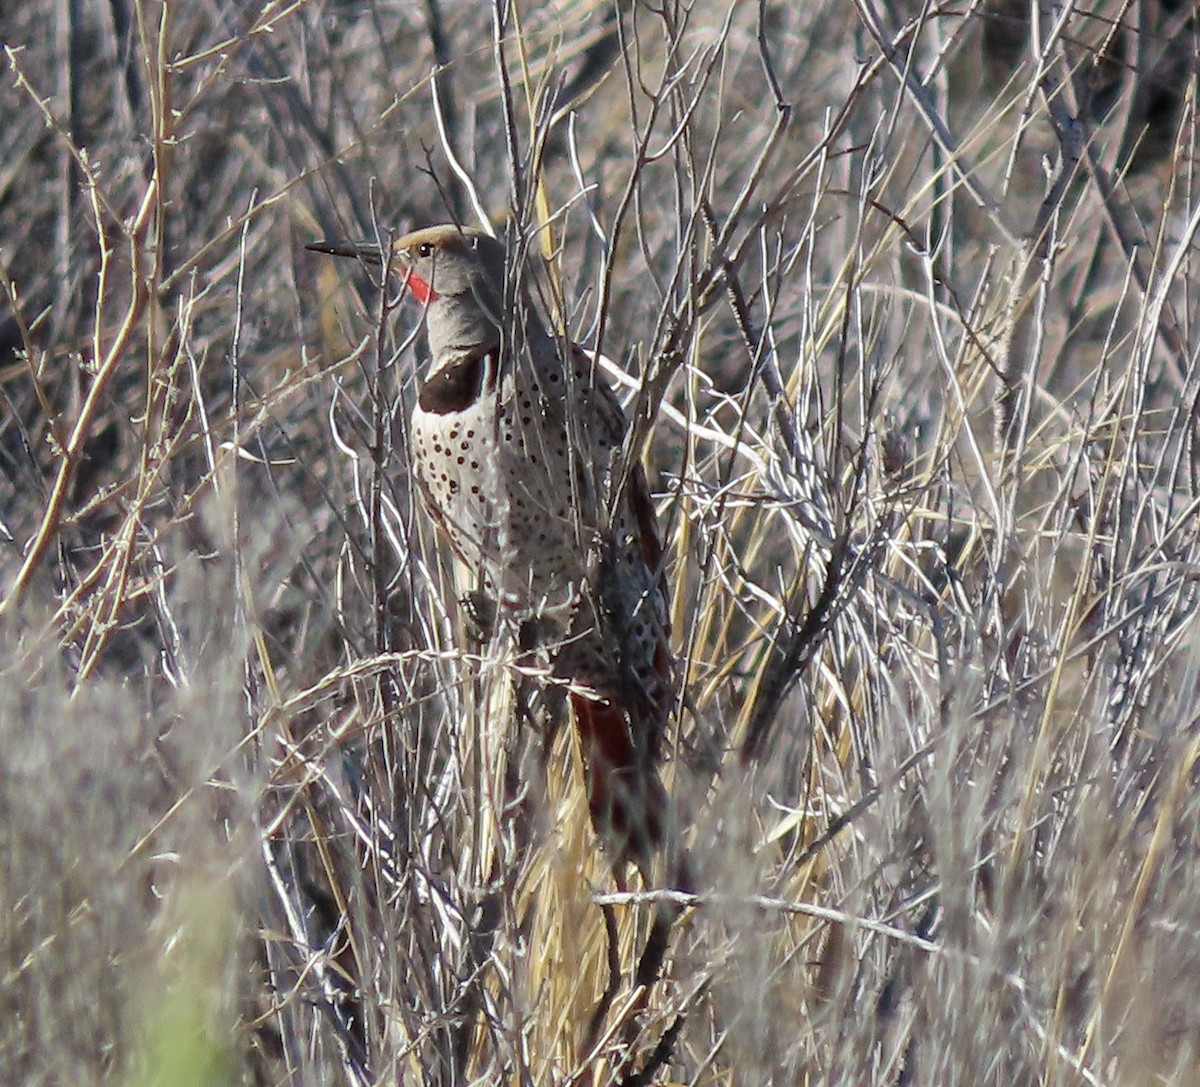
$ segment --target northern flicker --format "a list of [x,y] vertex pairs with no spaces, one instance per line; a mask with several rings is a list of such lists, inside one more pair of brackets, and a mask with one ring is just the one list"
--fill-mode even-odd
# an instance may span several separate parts
[[[412,470],[426,510],[524,648],[547,654],[554,682],[565,685],[584,760],[592,822],[619,866],[631,859],[645,872],[653,852],[662,842],[665,798],[657,767],[673,694],[665,583],[656,517],[641,468],[635,461],[623,478],[615,478],[627,424],[621,405],[595,370],[592,355],[547,331],[520,276],[510,275],[503,243],[478,230],[445,225],[416,231],[392,242],[394,269],[424,309],[431,361],[420,382],[410,430]],[[380,262],[378,247],[319,243],[314,249]]]

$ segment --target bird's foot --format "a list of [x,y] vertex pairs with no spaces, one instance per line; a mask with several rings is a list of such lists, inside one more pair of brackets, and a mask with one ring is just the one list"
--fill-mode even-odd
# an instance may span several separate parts
[[461,596],[459,603],[464,618],[467,636],[475,644],[484,645],[491,641],[496,631],[498,609],[496,601],[482,590],[473,590]]

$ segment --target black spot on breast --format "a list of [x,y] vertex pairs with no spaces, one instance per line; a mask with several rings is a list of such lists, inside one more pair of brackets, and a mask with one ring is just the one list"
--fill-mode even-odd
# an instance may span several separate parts
[[488,389],[494,388],[495,376],[494,356],[490,353],[474,357],[468,357],[440,368],[422,384],[418,397],[420,409],[429,413],[441,415],[464,410],[476,402],[485,390],[485,381]]

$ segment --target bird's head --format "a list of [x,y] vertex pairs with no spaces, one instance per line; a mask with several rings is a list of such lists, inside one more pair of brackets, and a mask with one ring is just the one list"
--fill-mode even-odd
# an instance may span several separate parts
[[[407,279],[408,288],[419,302],[429,304],[441,298],[454,298],[466,302],[473,301],[482,308],[497,311],[502,304],[505,269],[505,251],[502,242],[477,229],[442,225],[422,229],[403,236],[393,242],[393,254]],[[494,312],[495,323],[499,324],[499,313]]]
[[[435,366],[458,357],[498,347],[504,319],[506,256],[504,243],[479,229],[448,224],[424,228],[402,236],[392,242],[390,264],[414,298],[425,307],[430,348]],[[383,261],[378,245],[320,242],[308,248],[343,256],[355,256],[377,266]]]

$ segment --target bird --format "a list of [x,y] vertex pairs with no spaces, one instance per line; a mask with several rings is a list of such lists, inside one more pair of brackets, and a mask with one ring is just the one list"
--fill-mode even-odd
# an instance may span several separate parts
[[658,769],[675,692],[664,556],[655,510],[641,464],[622,455],[629,424],[620,403],[596,368],[595,354],[549,330],[503,241],[480,229],[449,224],[420,229],[380,245],[322,241],[308,248],[388,266],[423,310],[430,362],[420,376],[409,428],[412,475],[426,512],[452,550],[478,580],[478,594],[524,650],[547,658],[551,684],[565,689],[583,760],[591,822],[619,872],[632,862],[648,882],[653,857],[665,843],[667,800]]

